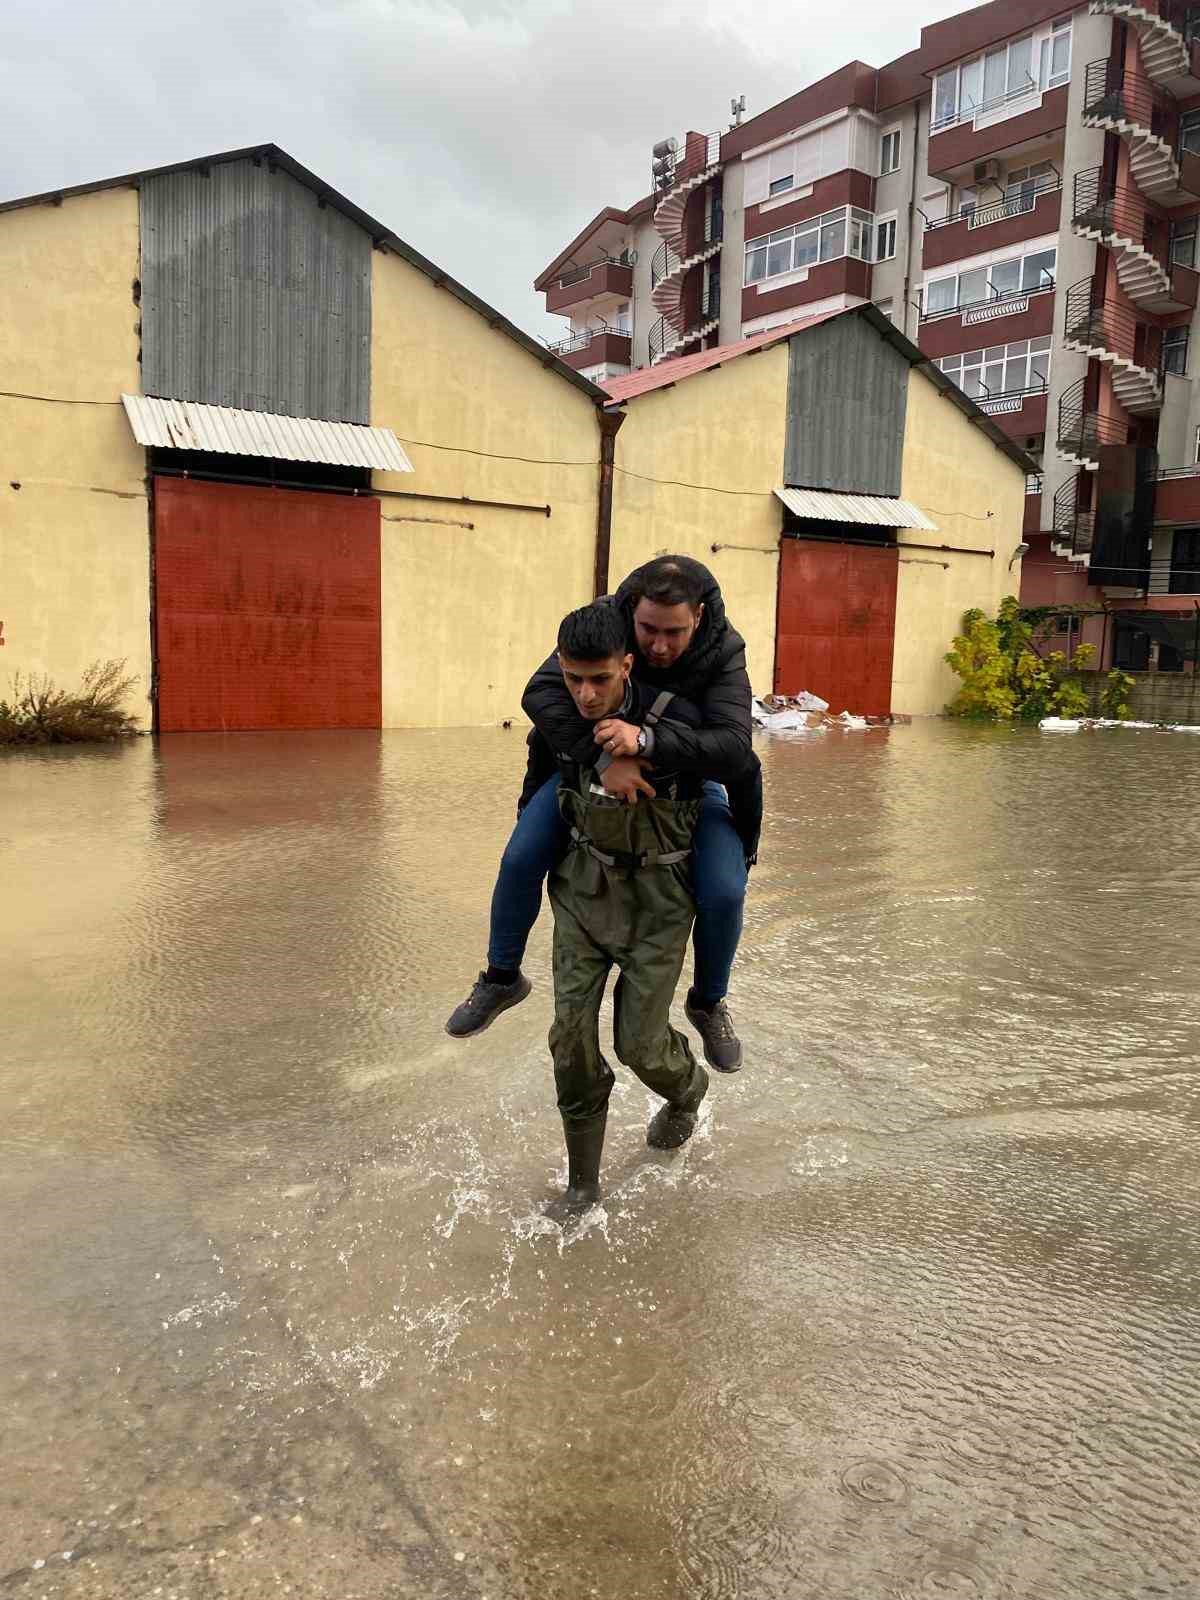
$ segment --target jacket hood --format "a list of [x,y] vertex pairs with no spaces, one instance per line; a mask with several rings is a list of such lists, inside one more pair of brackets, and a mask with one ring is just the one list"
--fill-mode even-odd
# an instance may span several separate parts
[[[691,557],[682,555],[671,557],[680,567],[694,574],[703,584],[702,600],[704,611],[700,624],[688,648],[670,672],[689,671],[710,660],[729,630],[722,593],[718,582],[709,569]],[[653,562],[647,562],[628,575],[617,589],[615,598],[628,619],[632,638],[632,617],[635,606],[634,595],[642,575]]]

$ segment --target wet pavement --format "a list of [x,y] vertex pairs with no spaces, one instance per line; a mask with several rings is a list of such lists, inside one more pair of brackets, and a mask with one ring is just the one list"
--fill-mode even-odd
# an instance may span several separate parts
[[0,757],[0,1415],[4,1416],[0,1591],[6,1596],[186,1600],[289,1594],[312,1600],[977,1600],[1133,1600],[1200,1595],[1200,1376],[1197,945],[1200,910],[1200,743],[1152,732],[1056,736],[935,724],[765,743],[769,815],[732,1002],[746,1045],[746,1071],[717,1080],[697,1139],[671,1156],[644,1148],[651,1097],[621,1071],[610,1125],[604,1209],[565,1241],[539,1214],[563,1173],[547,1051],[549,914],[543,913],[528,962],[535,995],[474,1042],[454,1044],[441,1026],[481,964],[486,900],[517,787],[523,742],[514,731],[181,737],[119,749]]

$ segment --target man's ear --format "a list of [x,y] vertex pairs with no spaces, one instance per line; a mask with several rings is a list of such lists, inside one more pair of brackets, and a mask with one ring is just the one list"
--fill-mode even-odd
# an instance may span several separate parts
[[634,661],[634,657],[632,653],[626,653],[622,659],[621,666],[622,676],[627,679],[630,675]]

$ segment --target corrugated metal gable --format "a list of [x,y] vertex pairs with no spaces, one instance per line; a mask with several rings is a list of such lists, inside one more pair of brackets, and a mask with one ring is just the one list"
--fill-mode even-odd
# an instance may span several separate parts
[[141,184],[142,388],[149,394],[187,397],[207,404],[359,424],[370,420],[371,238],[360,226],[289,174],[264,161],[244,160],[150,177]]

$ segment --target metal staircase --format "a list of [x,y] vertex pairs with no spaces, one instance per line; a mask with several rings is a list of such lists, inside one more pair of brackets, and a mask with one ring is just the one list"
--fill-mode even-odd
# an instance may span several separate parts
[[1051,549],[1057,555],[1085,568],[1089,565],[1094,533],[1094,512],[1090,509],[1081,509],[1079,503],[1089,492],[1081,481],[1081,474],[1076,474],[1062,484],[1053,499]]
[[1162,403],[1162,385],[1157,366],[1161,345],[1161,330],[1137,318],[1132,309],[1115,300],[1105,300],[1096,289],[1092,277],[1074,284],[1067,292],[1064,339],[1068,347],[1108,365],[1114,393],[1126,411],[1141,415],[1159,410]]
[[1134,0],[1092,0],[1088,10],[1093,14],[1111,16],[1127,23],[1138,35],[1141,59],[1147,78],[1179,99],[1200,93],[1200,82],[1194,72],[1191,47],[1195,25],[1196,8],[1173,0],[1158,0],[1157,12]]
[[664,141],[663,149],[669,147],[672,155],[660,175],[656,167],[656,179],[664,192],[653,213],[653,226],[662,241],[651,262],[651,300],[662,319],[651,331],[649,352],[652,365],[668,358],[716,329],[716,319],[703,320],[689,328],[686,323],[685,291],[689,274],[717,255],[721,248],[721,228],[714,226],[711,210],[706,212],[704,238],[700,248],[688,252],[687,208],[690,196],[720,174],[720,133],[706,135],[690,134],[685,139],[682,157],[674,157],[675,141]]
[[1137,191],[1113,186],[1106,180],[1100,167],[1075,174],[1072,225],[1076,234],[1106,246],[1114,253],[1119,284],[1130,301],[1155,315],[1188,309],[1189,299],[1177,294],[1169,257],[1169,227],[1166,221],[1153,213]]
[[1129,425],[1124,419],[1098,412],[1091,403],[1086,375],[1062,393],[1059,400],[1056,450],[1062,458],[1090,472],[1097,470],[1099,463],[1099,449],[1101,445],[1124,444],[1128,441]]
[[1128,146],[1130,173],[1142,195],[1166,207],[1180,206],[1197,198],[1184,187],[1180,165],[1176,157],[1173,140],[1176,118],[1170,102],[1148,78],[1125,69],[1122,64],[1104,60],[1091,63],[1086,69],[1082,119],[1085,125],[1111,131],[1122,137]]

